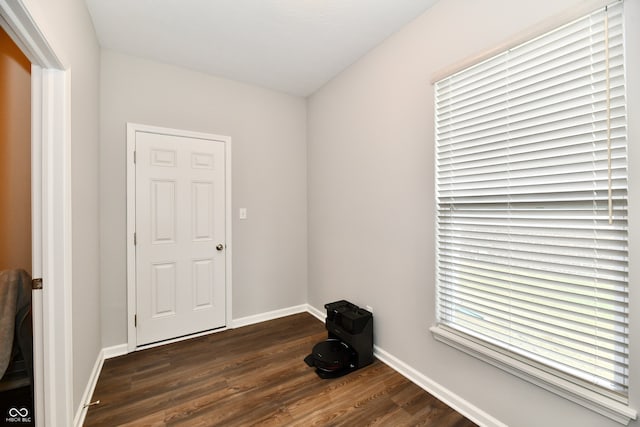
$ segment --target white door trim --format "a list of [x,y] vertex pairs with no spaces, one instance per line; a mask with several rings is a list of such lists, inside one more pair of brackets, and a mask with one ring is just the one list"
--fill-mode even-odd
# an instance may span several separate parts
[[232,227],[231,166],[231,137],[197,132],[189,131],[132,123],[127,123],[127,152],[126,157],[127,169],[127,348],[128,352],[133,352],[138,348],[137,343],[135,324],[136,304],[136,263],[134,239],[136,213],[135,208],[136,203],[135,184],[135,135],[137,131],[157,133],[166,135],[206,139],[214,139],[225,143],[225,192],[226,196],[225,227],[226,240],[225,247],[225,263],[226,275],[225,279],[226,295],[226,327],[215,331],[221,331],[230,327],[232,316]]
[[73,402],[72,319],[71,244],[70,123],[69,105],[70,95],[69,72],[64,70],[63,65],[35,21],[31,12],[22,0],[0,0],[0,24],[32,63],[32,186],[33,276],[43,278],[43,291],[34,291],[33,304],[34,326],[35,417],[37,426],[70,426],[73,421]]

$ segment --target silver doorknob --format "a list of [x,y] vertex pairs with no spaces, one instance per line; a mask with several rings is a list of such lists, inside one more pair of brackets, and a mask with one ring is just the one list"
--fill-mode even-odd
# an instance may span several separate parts
[[223,244],[218,244],[216,247],[216,248],[218,251],[222,251],[224,248]]

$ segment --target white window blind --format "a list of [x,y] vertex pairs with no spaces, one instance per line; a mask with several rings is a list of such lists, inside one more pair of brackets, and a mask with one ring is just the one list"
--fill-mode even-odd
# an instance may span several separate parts
[[462,336],[620,402],[626,402],[628,393],[627,152],[622,1],[441,80],[435,83],[436,182],[437,212],[437,326]]

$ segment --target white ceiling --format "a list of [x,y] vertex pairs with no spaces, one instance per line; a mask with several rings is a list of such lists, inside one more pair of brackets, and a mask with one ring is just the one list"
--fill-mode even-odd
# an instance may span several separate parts
[[438,0],[86,0],[101,46],[112,50],[176,65],[231,79],[303,96],[309,95],[389,36],[423,12]]

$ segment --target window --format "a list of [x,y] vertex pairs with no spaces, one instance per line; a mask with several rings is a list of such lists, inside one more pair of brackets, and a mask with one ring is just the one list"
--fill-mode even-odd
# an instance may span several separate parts
[[621,421],[636,417],[628,407],[628,276],[627,231],[627,152],[622,2],[616,3],[443,79],[435,83],[436,184],[437,210],[437,325],[432,329],[437,338],[482,358],[615,418],[622,412]]

